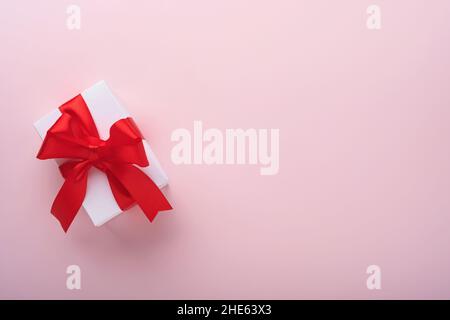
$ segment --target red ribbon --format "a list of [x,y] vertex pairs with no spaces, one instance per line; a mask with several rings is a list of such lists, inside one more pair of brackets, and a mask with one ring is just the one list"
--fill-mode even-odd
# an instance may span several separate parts
[[81,94],[59,107],[62,115],[48,131],[37,156],[38,159],[53,159],[57,158],[70,159],[59,166],[61,173],[65,180],[54,201],[51,210],[52,214],[57,218],[66,233],[74,219],[85,197],[89,169],[95,167],[106,174],[114,197],[119,207],[124,210],[137,203],[151,222],[159,211],[170,210],[171,206],[156,184],[135,165],[144,167],[149,165],[142,141],[143,137],[132,119],[128,118],[119,120],[111,126],[109,139],[105,141],[99,138],[98,132],[89,110]]

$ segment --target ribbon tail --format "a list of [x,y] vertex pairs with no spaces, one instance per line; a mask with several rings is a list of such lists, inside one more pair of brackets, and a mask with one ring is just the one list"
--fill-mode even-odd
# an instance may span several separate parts
[[[133,165],[127,164],[115,164],[110,167],[111,173],[115,176],[116,180],[110,180],[110,184],[119,181],[129,194],[140,207],[148,219],[152,221],[158,213],[160,211],[172,210],[172,207],[156,184],[144,173],[139,169]],[[115,194],[119,188],[112,188],[114,196],[117,200],[123,197],[119,194]],[[118,201],[119,207],[120,205],[120,201]],[[126,209],[121,207],[123,210]]]
[[66,179],[63,185],[56,196],[52,205],[51,212],[59,221],[65,233],[68,230],[83,202],[86,193],[87,183],[87,175],[85,175],[79,179]]
[[125,210],[129,208],[136,203],[135,201],[128,191],[123,185],[110,170],[107,170],[106,173],[111,190],[116,201],[119,206],[122,210]]

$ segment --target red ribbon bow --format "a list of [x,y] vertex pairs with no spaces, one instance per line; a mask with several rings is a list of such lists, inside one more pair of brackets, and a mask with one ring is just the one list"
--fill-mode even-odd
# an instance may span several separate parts
[[62,115],[48,131],[37,156],[38,159],[53,159],[57,158],[70,159],[59,166],[61,173],[65,180],[54,201],[51,210],[52,214],[57,218],[66,233],[74,219],[85,197],[89,169],[94,167],[104,172],[107,176],[114,197],[119,207],[124,210],[137,203],[151,222],[159,211],[170,210],[171,206],[156,184],[144,173],[134,165],[144,167],[149,165],[142,141],[143,137],[132,119],[128,118],[119,120],[111,126],[109,139],[105,141],[99,138],[98,132],[89,110],[81,94],[77,96],[60,107]]

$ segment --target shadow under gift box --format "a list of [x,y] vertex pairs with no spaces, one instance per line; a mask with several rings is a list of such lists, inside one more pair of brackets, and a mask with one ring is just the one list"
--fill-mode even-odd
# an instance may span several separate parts
[[[88,107],[96,126],[101,139],[106,140],[109,138],[109,131],[111,126],[117,121],[130,116],[114,96],[104,81],[101,81],[81,93],[81,94]],[[92,166],[89,172],[85,198],[83,202],[83,206],[91,219],[95,226],[100,226],[121,213],[122,211],[116,202],[111,190],[106,174]],[[142,140],[150,166],[142,167],[136,166],[149,176],[160,189],[168,184],[168,179],[155,155],[146,140]],[[55,109],[50,113],[34,123],[34,126],[43,140],[48,130],[56,121],[61,115],[60,109]],[[58,165],[65,160],[57,160]]]

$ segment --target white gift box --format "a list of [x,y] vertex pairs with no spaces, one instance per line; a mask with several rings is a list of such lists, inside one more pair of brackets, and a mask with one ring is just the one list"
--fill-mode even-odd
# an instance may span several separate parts
[[[101,139],[105,140],[109,138],[109,131],[111,126],[117,121],[124,118],[131,117],[128,113],[118,101],[112,93],[104,81],[101,81],[82,92],[81,95],[86,103],[96,126]],[[86,195],[82,204],[95,226],[100,226],[121,213],[122,211],[118,205],[113,195],[106,175],[102,172],[94,167],[92,167],[89,172]],[[143,143],[150,166],[139,168],[151,178],[160,189],[168,184],[168,179],[155,155],[147,142],[143,139]],[[60,109],[55,109],[50,113],[34,123],[34,126],[43,140],[48,130],[56,121],[61,115]]]

